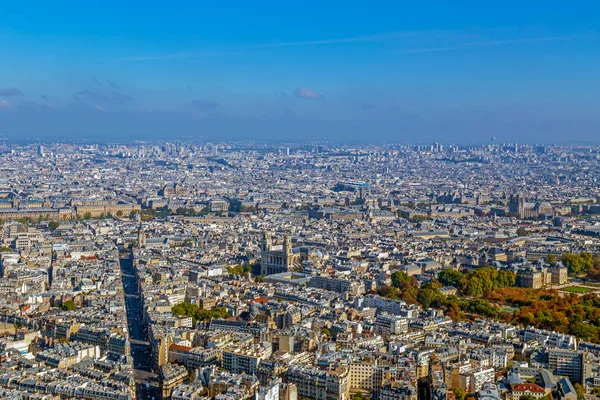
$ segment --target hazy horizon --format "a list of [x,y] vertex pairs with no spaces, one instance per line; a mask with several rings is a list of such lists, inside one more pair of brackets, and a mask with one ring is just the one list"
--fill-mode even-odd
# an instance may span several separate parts
[[61,8],[43,1],[25,6],[15,3],[4,5],[0,36],[0,136],[15,140],[65,140],[114,141],[195,139],[200,140],[309,140],[358,141],[487,143],[492,135],[500,142],[579,143],[599,144],[600,109],[599,88],[600,46],[597,17],[600,5],[592,3],[570,8],[557,2],[504,2],[501,8],[475,2],[424,4],[379,3],[377,8],[337,1],[325,3],[282,4],[278,2],[219,4],[189,4],[162,9],[135,2],[124,4],[107,2],[83,7],[68,1]]

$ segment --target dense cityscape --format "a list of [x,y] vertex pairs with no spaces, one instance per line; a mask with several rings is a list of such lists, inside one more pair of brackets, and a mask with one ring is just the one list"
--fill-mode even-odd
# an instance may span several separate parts
[[600,392],[600,147],[501,143],[492,138],[488,144],[473,146],[442,144],[368,144],[241,142],[139,142],[132,144],[4,143],[0,149],[0,273],[0,398],[9,399],[337,400],[478,400],[592,399]]

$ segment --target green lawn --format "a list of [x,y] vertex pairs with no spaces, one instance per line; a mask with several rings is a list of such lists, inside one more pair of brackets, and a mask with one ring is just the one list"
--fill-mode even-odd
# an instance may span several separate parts
[[514,312],[519,310],[519,307],[516,307],[506,306],[501,308],[502,311],[507,312],[514,314]]
[[579,286],[572,286],[570,287],[569,287],[561,289],[563,291],[573,293],[587,293],[591,291],[591,289]]

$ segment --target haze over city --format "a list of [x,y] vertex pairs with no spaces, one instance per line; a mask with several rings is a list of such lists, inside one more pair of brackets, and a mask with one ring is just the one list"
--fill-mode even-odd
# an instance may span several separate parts
[[166,5],[152,2],[36,2],[24,6],[19,2],[3,3],[0,24],[0,136],[14,140],[39,139],[128,141],[138,139],[198,139],[355,140],[487,143],[492,135],[502,141],[557,143],[598,143],[600,44],[598,34],[598,2],[502,2],[502,6],[485,2],[315,2],[189,2]]

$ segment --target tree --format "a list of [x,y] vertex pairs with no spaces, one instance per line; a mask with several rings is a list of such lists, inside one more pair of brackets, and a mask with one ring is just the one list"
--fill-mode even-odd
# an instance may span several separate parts
[[454,321],[458,321],[462,318],[460,306],[455,296],[450,296],[446,299],[445,304],[446,308],[445,312],[447,316],[451,318]]
[[175,210],[175,214],[179,215],[188,216],[195,216],[196,214],[195,210],[192,208],[191,208],[180,207]]
[[392,286],[385,285],[380,288],[379,287],[378,293],[379,295],[384,297],[396,300],[399,300],[402,294],[402,293],[399,289]]
[[262,275],[258,275],[255,280],[257,283],[261,283],[264,282],[265,276],[264,274],[260,274]]
[[400,294],[400,299],[405,302],[409,304],[418,304],[417,298],[418,294],[418,289],[415,287],[410,287],[406,289]]
[[409,221],[413,223],[419,223],[429,219],[429,217],[425,215],[415,215],[410,218]]
[[55,221],[52,221],[48,223],[48,227],[50,231],[54,232],[60,225],[59,223]]
[[436,289],[430,287],[426,287],[418,292],[417,301],[421,304],[423,308],[427,309],[434,303],[436,303],[440,301],[443,295]]
[[83,214],[83,219],[86,220],[90,220],[91,218],[91,213],[89,212],[87,212]]
[[467,285],[466,289],[466,293],[468,296],[477,297],[481,297],[484,293],[484,287],[482,282],[481,279],[480,279],[476,277],[472,277],[474,278],[470,279]]
[[460,290],[466,281],[466,276],[461,272],[457,270],[451,269],[445,269],[440,271],[438,275],[438,280],[445,286],[452,286]]
[[231,267],[226,267],[227,270],[229,274],[236,275],[241,275],[250,272],[252,272],[253,267],[249,264],[244,265],[238,264],[238,265]]
[[222,319],[226,318],[230,316],[225,307],[216,307],[210,310],[198,310],[195,315],[195,319],[199,321],[209,321],[213,319]]
[[583,387],[580,383],[574,383],[573,388],[574,386],[575,391],[577,394],[578,400],[583,400],[585,397],[585,391]]
[[123,216],[123,212],[122,210],[118,210],[116,213],[116,214],[118,217],[122,217]]
[[172,314],[176,316],[184,316],[193,317],[198,311],[198,306],[194,304],[187,302],[183,302],[172,307]]
[[396,271],[391,275],[392,285],[393,286],[397,288],[401,288],[404,286],[408,285],[410,282],[410,276],[408,276],[405,272],[401,271]]
[[457,400],[465,400],[466,396],[466,394],[465,390],[459,387],[452,389],[453,393],[454,392],[456,399]]
[[598,329],[592,325],[580,321],[574,322],[569,323],[568,329],[569,333],[573,335],[586,341],[593,341],[596,337],[597,339]]
[[547,259],[549,264],[552,265],[556,263],[556,256],[553,254],[549,254]]
[[506,287],[510,287],[514,285],[516,280],[516,275],[514,272],[505,270],[500,270],[496,278],[497,287],[500,288]]
[[210,310],[202,310],[196,305],[188,302],[184,302],[173,306],[171,311],[174,316],[180,316],[192,317],[193,323],[195,325],[197,321],[209,321],[213,319],[221,319],[226,318],[230,316],[225,307],[216,307]]
[[561,258],[562,263],[568,268],[570,273],[577,274],[584,273],[591,269],[595,266],[595,262],[594,258],[591,253],[583,252],[578,254],[570,253],[564,253]]
[[74,301],[70,300],[66,300],[68,301],[64,301],[61,306],[61,309],[65,311],[72,311],[76,309],[76,305],[75,305]]
[[519,398],[519,400],[536,400],[536,399],[533,395],[529,394],[524,394],[526,395],[521,395]]

